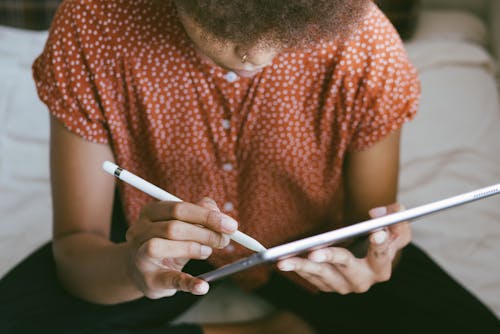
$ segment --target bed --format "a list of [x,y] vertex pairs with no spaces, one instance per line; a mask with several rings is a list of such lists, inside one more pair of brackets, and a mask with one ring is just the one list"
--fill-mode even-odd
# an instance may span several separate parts
[[[490,41],[500,38],[490,29],[500,22],[500,6],[498,1],[493,1],[490,22],[481,19],[469,12],[453,10],[423,10],[415,36],[406,43],[409,54],[419,71],[422,82],[422,101],[418,117],[403,130],[400,184],[400,202],[409,208],[433,200],[500,182],[500,108],[496,72],[495,49],[500,46]],[[50,239],[52,217],[48,165],[48,112],[37,98],[30,70],[31,63],[43,46],[47,33],[0,27],[0,218],[0,277],[31,252]],[[500,253],[500,198],[492,198],[432,216],[414,224],[414,241],[430,254],[440,265],[475,294],[500,317],[500,268],[497,257]],[[234,321],[256,317],[270,311],[271,307],[260,299],[240,291],[228,283],[218,287],[194,308],[180,317],[177,321]]]

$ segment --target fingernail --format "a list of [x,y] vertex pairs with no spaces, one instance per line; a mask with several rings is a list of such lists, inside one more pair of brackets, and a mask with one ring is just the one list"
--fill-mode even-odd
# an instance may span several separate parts
[[233,219],[227,216],[222,216],[221,220],[221,224],[222,228],[225,232],[232,233],[234,233],[236,230],[238,225],[236,221]]
[[311,260],[315,262],[323,262],[327,259],[326,258],[325,254],[321,253],[314,253],[309,256],[310,260]]
[[221,248],[223,248],[229,245],[230,241],[231,240],[229,235],[225,234],[222,235]]
[[201,248],[201,254],[203,257],[207,257],[211,255],[212,251],[212,248],[204,245],[202,245]]
[[280,263],[278,266],[280,270],[285,271],[292,271],[296,268],[295,267],[293,264],[289,263]]
[[379,245],[383,243],[387,240],[387,236],[388,234],[386,231],[382,230],[381,231],[375,232],[372,236],[372,240],[375,244],[379,244]]
[[215,206],[216,208],[217,204],[214,199],[213,199],[209,197],[204,197],[200,200],[200,204],[201,203],[211,206]]
[[200,282],[202,283],[197,283],[194,287],[194,292],[198,294],[205,294],[208,292],[209,288],[209,287],[208,283],[204,282]]
[[370,210],[369,211],[370,216],[375,217],[379,217],[383,216],[387,214],[387,208],[384,206],[380,207],[377,207]]
[[338,253],[334,253],[333,260],[332,262],[338,264],[344,264],[346,263],[348,258],[347,258],[346,254],[345,254],[341,252],[336,252]]

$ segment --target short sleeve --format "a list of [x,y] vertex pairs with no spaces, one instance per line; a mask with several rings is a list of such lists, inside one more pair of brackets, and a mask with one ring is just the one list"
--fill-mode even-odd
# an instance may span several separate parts
[[364,64],[364,68],[360,71],[364,74],[351,82],[347,81],[348,86],[357,88],[351,90],[352,94],[346,98],[347,104],[351,107],[352,131],[348,150],[362,150],[371,146],[392,132],[402,127],[403,124],[414,117],[418,109],[420,94],[420,84],[416,70],[409,60],[401,39],[394,28],[383,14],[377,10],[368,17],[364,25],[363,31],[356,44],[360,53],[367,55]]
[[47,106],[51,114],[72,132],[92,142],[101,143],[107,143],[109,138],[100,98],[99,89],[95,83],[95,78],[100,74],[96,68],[92,66],[92,61],[88,54],[96,46],[93,34],[89,27],[95,26],[91,16],[79,1],[68,1],[62,3],[57,12],[51,28],[47,42],[42,53],[35,61],[33,65],[33,75],[39,97]]

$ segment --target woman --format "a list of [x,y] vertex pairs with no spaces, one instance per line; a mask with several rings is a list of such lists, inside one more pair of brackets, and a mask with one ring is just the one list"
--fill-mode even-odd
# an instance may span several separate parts
[[[34,65],[34,75],[40,97],[51,111],[51,169],[54,205],[54,233],[52,247],[58,281],[52,271],[36,285],[35,294],[17,294],[16,305],[24,305],[24,316],[10,309],[10,329],[16,333],[44,327],[54,332],[159,333],[289,333],[330,332],[335,329],[364,330],[384,326],[384,332],[405,330],[418,311],[440,319],[437,327],[450,328],[449,320],[458,316],[466,324],[496,324],[494,317],[413,246],[406,247],[402,262],[389,280],[399,252],[412,240],[409,226],[403,223],[342,247],[329,247],[279,262],[276,266],[247,271],[234,277],[237,283],[271,301],[279,310],[267,318],[245,323],[213,325],[194,324],[175,326],[169,322],[210,290],[208,284],[194,275],[250,254],[227,237],[238,228],[269,247],[368,218],[399,209],[396,200],[400,127],[416,113],[419,89],[415,73],[392,26],[370,1],[180,1],[71,0],[61,4],[45,49]],[[111,160],[187,201],[183,203],[159,202],[124,184],[117,184],[125,215],[116,221],[129,226],[113,232],[119,242],[110,241],[115,181],[99,168],[104,160]],[[424,308],[418,296],[431,287],[424,279],[411,277],[416,269],[441,282],[430,291],[447,291],[440,304],[428,297]],[[11,287],[23,280],[22,269],[35,275],[34,264],[24,263],[5,279],[3,291],[18,291]],[[460,301],[442,315],[440,305],[450,302],[449,295]],[[50,250],[39,256],[52,265]],[[29,323],[18,320],[29,315]],[[456,309],[466,307],[463,314]]]

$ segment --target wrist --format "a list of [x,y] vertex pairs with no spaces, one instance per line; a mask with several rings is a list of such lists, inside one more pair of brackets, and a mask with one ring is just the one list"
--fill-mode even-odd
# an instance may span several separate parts
[[140,281],[141,283],[140,275],[135,264],[135,259],[134,252],[129,242],[125,242],[118,245],[121,249],[122,267],[121,265],[122,271],[120,276],[123,280],[123,286],[130,290],[130,294],[134,295],[136,300],[144,296],[143,290],[142,292]]

